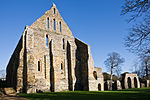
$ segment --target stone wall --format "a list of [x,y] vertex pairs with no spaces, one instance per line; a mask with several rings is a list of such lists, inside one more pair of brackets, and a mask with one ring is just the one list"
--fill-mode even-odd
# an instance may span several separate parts
[[121,82],[118,80],[116,80],[115,82],[114,80],[113,87],[112,89],[115,90],[122,90]]
[[[81,41],[77,39],[75,39],[75,40],[77,47],[77,66],[79,67],[78,70],[82,70],[78,73],[79,78],[78,81],[78,85],[82,90],[87,91],[87,90],[92,91],[104,90],[104,85],[103,81],[104,81],[102,73],[102,69],[100,68],[94,68],[94,64],[91,54],[89,45],[88,45]],[[94,76],[94,72],[96,72],[96,79]],[[80,76],[81,74],[81,78]]]
[[88,68],[88,49],[86,44],[77,39],[75,39],[75,42],[77,46],[76,55],[77,61],[75,62],[77,62],[76,66],[77,68],[76,72],[80,72],[76,74],[78,75],[76,76],[80,79],[76,79],[79,81],[77,81],[78,85],[78,87],[82,88],[80,89],[85,91],[89,90],[88,75],[89,77]]
[[[69,36],[73,37],[72,33],[70,29],[61,16],[58,10],[59,9],[57,9],[55,4],[54,3],[50,10],[46,11],[45,14],[35,21],[31,26],[32,27],[38,29],[46,30],[51,31],[58,33],[60,33],[63,35]],[[54,26],[53,21],[55,18],[55,26],[56,30],[54,30]],[[60,31],[60,21],[61,23],[62,28],[61,26],[61,32]],[[54,10],[55,8],[55,12],[54,14]]]
[[93,75],[95,71],[97,73],[96,86],[99,92],[100,91],[104,91],[104,78],[102,72],[102,68],[97,67],[97,69],[95,66],[93,73]]
[[[12,55],[8,64],[7,68],[7,72],[6,76],[7,84],[8,86],[13,87],[16,89],[17,83],[17,77],[18,79],[17,74],[19,68],[19,64],[24,60],[20,59],[23,58],[20,54],[20,53],[23,49],[23,35],[20,40],[19,41],[19,42]],[[22,72],[23,71],[20,71],[20,75]]]

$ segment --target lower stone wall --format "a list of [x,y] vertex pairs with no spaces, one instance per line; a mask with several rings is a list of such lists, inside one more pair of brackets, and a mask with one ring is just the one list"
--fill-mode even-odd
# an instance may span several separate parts
[[[100,68],[94,68],[94,64],[91,53],[89,45],[88,45],[81,41],[77,39],[75,39],[75,40],[77,47],[77,55],[76,53],[77,60],[78,76],[80,73],[81,77],[82,78],[79,78],[80,81],[77,82],[79,82],[78,85],[79,86],[81,90],[88,91],[103,91],[104,89],[104,84],[103,80],[104,81],[102,73],[102,69]],[[95,80],[93,73],[95,70],[98,74],[97,73],[97,77]],[[78,77],[77,79],[78,81]]]
[[[17,82],[17,75],[18,77],[17,72],[18,68],[21,61],[20,60],[21,56],[20,58],[20,53],[23,47],[22,48],[23,37],[20,38],[22,39],[20,39],[18,44],[13,53],[8,64],[7,68],[6,72],[7,70],[6,74],[7,72],[6,76],[7,84],[9,87],[14,87],[16,90]],[[21,75],[21,72],[20,73]]]
[[86,44],[77,39],[75,39],[75,42],[77,46],[76,55],[76,61],[77,59],[76,63],[77,61],[76,69],[77,67],[76,73],[77,71],[77,75],[80,75],[77,77],[78,83],[78,85],[77,90],[81,90],[88,91],[89,90],[88,81],[88,75],[89,77],[88,72],[88,49]]

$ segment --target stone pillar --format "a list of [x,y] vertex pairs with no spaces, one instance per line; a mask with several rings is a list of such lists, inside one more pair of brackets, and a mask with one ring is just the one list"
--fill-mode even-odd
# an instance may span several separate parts
[[34,38],[33,33],[31,29],[27,27],[26,42],[26,49],[25,47],[26,51],[25,53],[26,57],[26,61],[27,65],[26,63],[26,68],[27,72],[26,70],[27,74],[26,72],[27,76],[26,74],[27,82],[27,93],[35,93],[36,92],[35,83],[35,71],[36,73],[34,62],[35,62],[34,59],[34,49],[33,51],[34,43]]
[[72,77],[73,85],[73,89],[71,90],[74,90],[76,80],[75,73],[75,68],[76,64],[75,66],[76,62],[76,46],[73,41],[71,44],[70,52],[71,50],[71,61],[72,73]]
[[150,87],[150,80],[146,80],[146,87]]
[[117,90],[121,90],[122,89],[121,84],[122,83],[118,80],[116,81],[117,85],[116,83],[117,87]]
[[134,83],[135,85],[134,81],[134,77],[131,77],[131,88],[135,88]]

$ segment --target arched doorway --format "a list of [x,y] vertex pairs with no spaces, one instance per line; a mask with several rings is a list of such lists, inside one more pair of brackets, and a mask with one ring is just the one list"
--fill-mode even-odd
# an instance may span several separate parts
[[137,88],[137,79],[138,78],[134,77],[134,87]]
[[128,88],[131,88],[131,78],[129,76],[127,80],[128,86]]
[[99,82],[98,87],[98,91],[101,91],[101,84]]

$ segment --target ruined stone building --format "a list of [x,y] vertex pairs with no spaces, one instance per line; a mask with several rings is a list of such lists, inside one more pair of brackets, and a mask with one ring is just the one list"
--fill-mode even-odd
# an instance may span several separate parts
[[140,83],[138,75],[136,74],[135,74],[126,73],[122,74],[122,79],[121,84],[122,82],[122,87],[123,89],[134,88],[140,88]]
[[7,82],[10,86],[15,88],[18,93],[22,92],[33,93],[39,91],[73,91],[77,90],[92,91],[104,90],[103,81],[102,68],[94,68],[94,64],[90,50],[90,46],[81,41],[73,36],[71,31],[67,24],[64,21],[54,3],[50,10],[46,11],[45,14],[38,19],[30,26],[26,26],[23,33],[21,38],[14,52],[11,57],[11,58],[7,67]]

